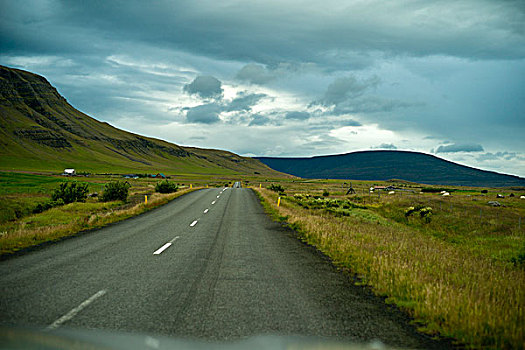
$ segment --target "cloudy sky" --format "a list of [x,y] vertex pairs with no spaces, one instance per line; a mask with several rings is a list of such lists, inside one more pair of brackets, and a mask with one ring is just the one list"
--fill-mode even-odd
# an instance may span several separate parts
[[200,1],[112,1],[0,0],[0,64],[28,70],[45,76],[72,105],[95,118],[123,129],[185,145],[229,150],[246,156],[308,156],[345,153],[360,150],[380,149],[415,150],[483,169],[525,176],[525,5],[523,1],[449,0],[431,1],[421,0],[291,1],[287,0],[241,1],[222,0]]

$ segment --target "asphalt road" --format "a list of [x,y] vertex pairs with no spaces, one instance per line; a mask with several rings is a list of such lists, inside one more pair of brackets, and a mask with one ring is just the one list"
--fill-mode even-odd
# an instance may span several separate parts
[[387,306],[365,288],[355,286],[350,278],[336,270],[323,255],[296,239],[293,232],[273,222],[267,217],[253,192],[243,188],[197,190],[155,210],[112,226],[75,237],[0,263],[0,325],[19,326],[34,326],[50,329],[73,328],[115,330],[213,340],[237,339],[258,335],[297,335],[316,336],[355,342],[378,340],[393,346],[424,348],[443,348],[446,344],[435,342],[415,331],[403,314]]

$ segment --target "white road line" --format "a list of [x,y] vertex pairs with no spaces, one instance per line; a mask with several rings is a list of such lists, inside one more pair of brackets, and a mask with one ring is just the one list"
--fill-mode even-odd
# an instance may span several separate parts
[[199,221],[196,220],[194,221],[190,224],[190,227],[194,227],[197,223]]
[[216,202],[217,201],[214,201],[210,204],[214,205]]
[[172,245],[174,241],[181,237],[177,236],[176,237],[172,239],[172,240],[165,244],[153,253],[153,255],[157,255],[161,254],[161,253]]
[[220,198],[220,195],[218,195],[217,198]]
[[171,246],[172,244],[173,243],[169,242],[165,244],[153,253],[153,255],[157,255],[161,254],[164,250]]
[[46,330],[52,330],[56,329],[61,326],[64,322],[66,322],[70,320],[81,311],[98,298],[102,296],[106,293],[106,290],[100,290],[89,298],[73,309],[66,314],[61,317],[47,327]]
[[204,211],[205,215],[209,210],[210,209],[205,209]]

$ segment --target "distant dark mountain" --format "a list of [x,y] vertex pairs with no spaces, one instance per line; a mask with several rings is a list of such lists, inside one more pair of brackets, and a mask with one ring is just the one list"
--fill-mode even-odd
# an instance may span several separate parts
[[426,184],[455,185],[489,187],[525,186],[525,179],[517,176],[507,175],[477,169],[461,165],[427,154],[403,151],[363,151],[338,155],[322,156],[307,158],[289,158],[257,157],[261,162],[278,171],[305,178],[319,178],[369,180],[380,180],[399,179]]
[[260,174],[266,176],[283,176],[253,158],[242,157],[227,151],[186,147],[182,147],[168,142],[127,132],[95,119],[77,110],[67,102],[44,77],[26,71],[0,66],[0,170],[39,170],[60,172],[65,168],[75,168],[79,171],[92,172],[128,172],[133,173],[160,172],[184,174],[194,173],[205,174]]

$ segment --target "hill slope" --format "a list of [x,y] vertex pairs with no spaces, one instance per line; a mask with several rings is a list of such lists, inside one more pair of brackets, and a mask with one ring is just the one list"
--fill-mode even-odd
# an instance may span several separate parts
[[322,178],[368,180],[378,180],[399,179],[421,183],[432,184],[499,187],[504,186],[525,186],[525,179],[515,176],[501,174],[477,169],[457,164],[434,156],[416,152],[396,151],[364,151],[339,155],[323,156],[307,158],[286,158],[256,157],[261,161],[275,170],[306,178]]
[[61,171],[65,168],[75,168],[79,171],[98,172],[150,172],[224,174],[252,174],[257,173],[276,176],[283,175],[278,173],[256,160],[224,151],[182,147],[160,140],[141,136],[118,129],[106,123],[100,122],[77,110],[68,103],[46,79],[41,76],[21,70],[0,66],[0,170],[30,170]]

